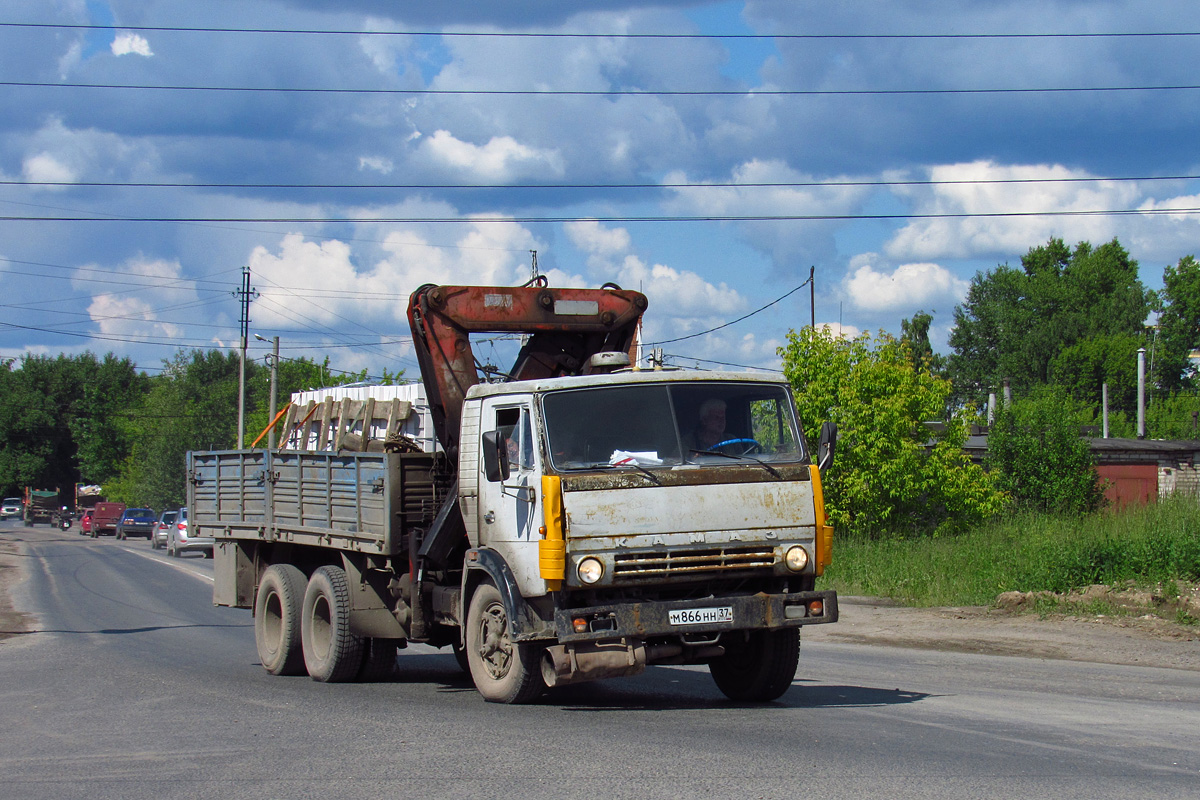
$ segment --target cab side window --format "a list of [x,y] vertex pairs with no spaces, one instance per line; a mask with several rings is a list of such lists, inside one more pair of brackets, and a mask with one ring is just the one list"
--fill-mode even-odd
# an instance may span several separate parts
[[507,456],[511,470],[529,471],[534,468],[532,424],[528,407],[496,409],[496,427],[506,439]]

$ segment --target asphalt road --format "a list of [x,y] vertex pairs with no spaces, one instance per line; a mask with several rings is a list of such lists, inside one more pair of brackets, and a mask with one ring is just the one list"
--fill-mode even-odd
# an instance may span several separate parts
[[211,606],[211,562],[198,556],[170,560],[139,540],[122,542],[0,522],[0,536],[22,538],[28,577],[16,590],[16,604],[37,615],[36,631],[0,641],[0,798],[489,798],[532,800],[572,798],[1104,798],[1200,796],[1200,672],[828,643],[804,645],[795,685],[777,704],[744,707],[724,700],[703,668],[657,667],[636,678],[559,689],[529,707],[484,704],[449,653],[416,646],[400,652],[400,676],[388,683],[323,685],[309,679],[270,677],[257,663],[250,612]]

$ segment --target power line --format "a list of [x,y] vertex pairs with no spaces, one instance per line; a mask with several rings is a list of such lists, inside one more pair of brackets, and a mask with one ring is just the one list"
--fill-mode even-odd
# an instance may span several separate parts
[[416,37],[431,36],[454,38],[637,39],[718,40],[919,40],[1034,39],[1153,38],[1183,38],[1200,36],[1200,32],[1178,31],[1110,32],[968,33],[927,33],[907,34],[899,33],[829,34],[769,34],[735,33],[723,34],[667,32],[663,33],[480,31],[401,30],[396,31],[336,29],[204,27],[181,26],[140,26],[52,23],[0,22],[0,27],[94,31],[320,35],[386,37]]
[[1030,217],[1164,216],[1181,216],[1200,213],[1200,207],[1173,208],[968,212],[870,214],[787,214],[755,215],[668,215],[554,216],[382,217],[222,217],[44,216],[0,216],[0,221],[39,222],[127,222],[150,223],[264,223],[297,224],[521,224],[587,222],[616,223],[719,222],[832,221],[874,220],[1013,218]]
[[587,90],[559,89],[447,89],[315,87],[268,87],[90,83],[68,83],[1,81],[0,86],[19,88],[207,92],[298,94],[324,94],[434,96],[453,96],[606,97],[644,96],[649,97],[825,97],[969,95],[1092,93],[1108,93],[1162,91],[1187,91],[1200,89],[1199,84],[1119,86],[1063,87],[932,88],[914,89],[775,89],[687,90],[615,89]]
[[811,276],[798,286],[759,308],[740,317],[709,329],[696,333],[670,339],[644,343],[647,346],[658,346],[664,344],[677,342],[700,337],[731,326],[747,319],[780,302],[809,284],[812,280]]
[[704,189],[731,188],[801,188],[846,187],[933,186],[1085,183],[1179,181],[1200,179],[1198,174],[1159,176],[1112,176],[958,179],[837,180],[733,182],[727,181],[696,183],[673,182],[540,184],[355,184],[291,183],[194,183],[172,182],[111,182],[0,180],[0,185],[67,188],[140,188],[354,190],[576,190]]
[[742,369],[775,373],[783,373],[783,370],[759,366],[747,365],[701,358],[680,354],[665,353],[663,357],[682,360],[693,361],[698,363],[713,364],[718,366],[731,367]]

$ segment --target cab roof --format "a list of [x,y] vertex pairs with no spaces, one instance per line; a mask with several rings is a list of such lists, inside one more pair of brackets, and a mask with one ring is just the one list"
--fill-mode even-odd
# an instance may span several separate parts
[[728,382],[769,384],[785,386],[789,385],[787,379],[780,374],[748,371],[648,370],[635,371],[622,370],[617,372],[580,376],[571,376],[499,383],[482,383],[472,386],[466,394],[466,398],[474,398],[503,395],[537,393],[557,390],[607,386],[645,384],[671,384],[701,382]]

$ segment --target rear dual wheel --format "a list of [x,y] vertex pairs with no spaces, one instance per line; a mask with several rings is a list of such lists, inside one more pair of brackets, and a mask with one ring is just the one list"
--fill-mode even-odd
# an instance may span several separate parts
[[303,674],[305,667],[301,644],[301,613],[306,587],[306,578],[299,569],[289,564],[275,564],[265,570],[259,584],[255,602],[254,619],[256,645],[262,666],[272,675],[292,675]]
[[357,637],[350,630],[349,586],[343,569],[331,566],[320,567],[307,581],[300,569],[288,564],[274,564],[265,571],[260,581],[255,603],[255,640],[261,663],[273,675],[295,675],[308,673],[313,679],[324,682],[362,681],[366,682],[387,680],[395,674],[398,641],[394,639]]
[[356,678],[363,663],[364,638],[352,634],[350,627],[350,597],[349,584],[343,569],[332,566],[321,566],[310,577],[304,596],[301,620],[301,634],[303,658],[309,674],[315,680],[323,682],[345,682]]

